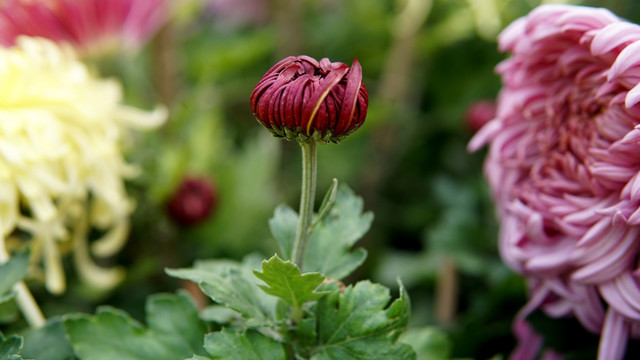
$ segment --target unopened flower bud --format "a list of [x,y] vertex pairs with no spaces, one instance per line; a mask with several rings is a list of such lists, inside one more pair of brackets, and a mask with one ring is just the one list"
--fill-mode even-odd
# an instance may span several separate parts
[[307,56],[286,57],[276,64],[264,75],[251,94],[250,102],[254,114],[261,123],[276,136],[303,142],[311,138],[315,140],[327,142],[338,142],[363,124],[367,113],[368,93],[362,82],[362,69],[357,59],[353,63],[351,68],[341,62],[332,62],[326,58],[318,61]]
[[213,185],[208,179],[202,178],[185,178],[168,202],[168,211],[171,218],[180,225],[193,225],[201,222],[209,216],[215,207],[217,200],[217,194]]
[[465,121],[467,126],[472,132],[476,132],[496,116],[496,105],[494,101],[486,100],[481,100],[471,104],[467,109],[465,115]]

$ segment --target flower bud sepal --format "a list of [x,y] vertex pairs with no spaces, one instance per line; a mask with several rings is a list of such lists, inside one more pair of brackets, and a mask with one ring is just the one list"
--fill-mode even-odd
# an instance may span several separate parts
[[302,143],[312,140],[324,144],[335,143],[336,145],[358,128],[355,128],[348,132],[337,136],[330,130],[322,132],[315,129],[310,136],[305,134],[299,129],[292,130],[286,127],[279,128],[275,127],[268,127],[258,120],[257,120],[264,128],[271,132],[274,137]]

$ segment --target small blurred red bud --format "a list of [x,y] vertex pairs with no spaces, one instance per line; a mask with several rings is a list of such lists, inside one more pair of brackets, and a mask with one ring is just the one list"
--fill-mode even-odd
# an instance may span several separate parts
[[193,225],[201,222],[208,218],[214,209],[217,203],[217,195],[216,190],[212,182],[208,179],[200,177],[198,178],[193,177],[184,179],[169,200],[167,208],[170,216],[176,223],[183,225]]
[[481,100],[471,104],[467,109],[465,115],[465,121],[468,128],[474,133],[478,131],[479,129],[496,116],[496,105],[494,101],[488,100]]
[[251,94],[250,103],[254,114],[261,124],[277,136],[304,142],[310,138],[326,142],[338,142],[361,126],[365,121],[368,103],[368,93],[362,82],[362,68],[356,58],[351,68],[340,62],[332,62],[325,57],[319,61],[307,56],[286,57],[276,64],[264,75]]

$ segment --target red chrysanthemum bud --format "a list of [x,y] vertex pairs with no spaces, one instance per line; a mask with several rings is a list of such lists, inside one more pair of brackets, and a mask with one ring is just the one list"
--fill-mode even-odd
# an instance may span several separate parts
[[482,100],[472,103],[467,109],[465,115],[465,121],[467,126],[472,132],[476,132],[496,116],[496,104],[494,101],[486,100]]
[[168,211],[171,218],[176,222],[182,225],[193,225],[201,222],[207,218],[212,212],[217,202],[217,194],[214,185],[207,178],[185,178],[181,183],[171,198],[168,203]]
[[319,61],[307,56],[286,57],[272,67],[263,77],[252,92],[250,102],[254,114],[260,122],[275,135],[291,140],[306,141],[310,138],[326,142],[338,142],[363,124],[367,113],[368,93],[362,82],[362,68],[356,58],[351,67],[339,62],[331,62],[327,57]]

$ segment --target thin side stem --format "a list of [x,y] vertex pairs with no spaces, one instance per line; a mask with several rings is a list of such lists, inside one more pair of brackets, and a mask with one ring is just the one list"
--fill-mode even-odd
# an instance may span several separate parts
[[20,281],[14,285],[13,290],[16,294],[16,302],[30,327],[35,328],[40,328],[44,326],[46,322],[46,320],[40,308],[32,294],[24,282]]
[[317,170],[316,147],[316,142],[312,139],[308,141],[300,144],[302,152],[302,182],[300,203],[299,220],[296,236],[293,247],[292,254],[292,261],[302,270],[305,255],[310,233],[316,189],[316,176]]

